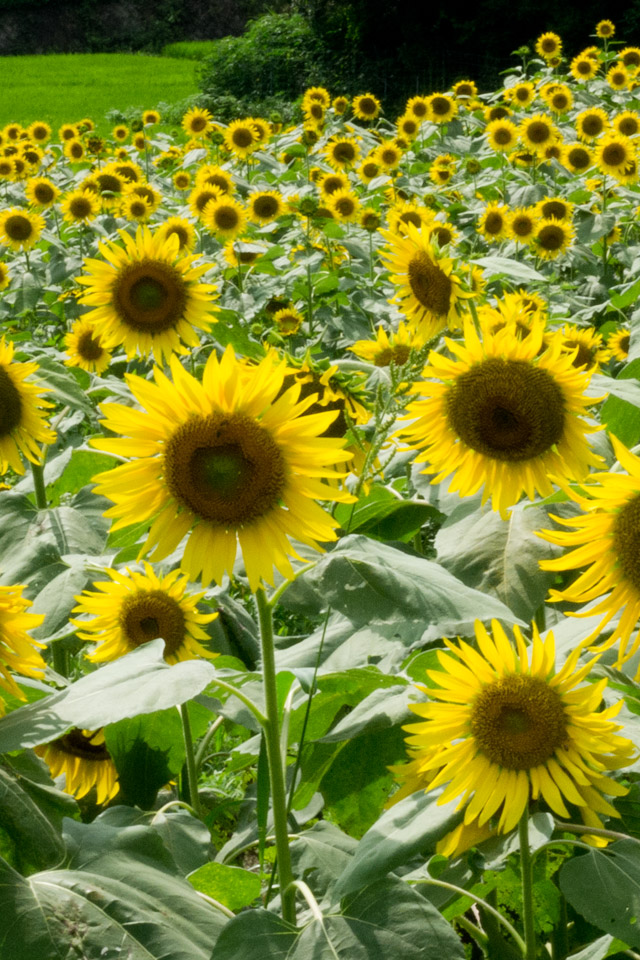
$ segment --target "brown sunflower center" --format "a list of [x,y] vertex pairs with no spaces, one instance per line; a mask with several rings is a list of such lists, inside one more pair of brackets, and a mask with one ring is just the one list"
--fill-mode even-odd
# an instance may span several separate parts
[[22,413],[22,401],[18,390],[10,376],[4,368],[0,366],[0,438],[10,435],[12,431],[20,425]]
[[587,115],[582,122],[582,129],[585,134],[590,137],[596,137],[604,130],[604,120],[598,115]]
[[218,414],[201,417],[192,417],[175,432],[166,444],[164,463],[165,478],[169,490],[178,503],[192,511],[198,518],[226,528],[250,524],[271,511],[279,504],[285,488],[287,468],[281,451],[268,430],[244,414]]
[[592,71],[592,65],[588,59],[583,60],[579,60],[576,64],[576,69],[579,74],[586,76],[590,75]]
[[119,619],[120,625],[127,642],[132,648],[137,647],[157,638],[162,638],[165,642],[165,655],[174,655],[184,642],[186,631],[184,613],[179,603],[163,590],[141,591],[127,597],[123,602]]
[[103,348],[98,339],[94,337],[91,331],[86,331],[78,338],[77,349],[78,354],[84,359],[90,361],[98,360],[103,354]]
[[527,134],[528,138],[532,143],[541,144],[547,141],[551,135],[551,129],[549,125],[542,121],[534,121],[527,126]]
[[545,250],[551,252],[560,250],[565,242],[565,234],[563,230],[559,225],[551,224],[546,224],[539,232],[537,236],[537,240],[540,247]]
[[568,96],[564,93],[557,93],[552,96],[551,103],[554,108],[559,111],[564,111],[568,108],[569,104],[569,100]]
[[452,429],[468,447],[492,459],[509,462],[524,462],[544,454],[562,439],[565,425],[565,402],[561,389],[551,374],[527,361],[490,358],[475,365],[459,376],[448,392],[446,400],[447,421]]
[[196,116],[191,118],[189,126],[192,132],[200,132],[207,126],[207,121],[205,117],[201,116]]
[[499,127],[494,133],[494,139],[497,144],[502,145],[507,145],[512,142],[513,138],[512,132],[509,128],[505,127]]
[[530,96],[530,92],[528,88],[524,87],[515,89],[515,98],[519,101],[523,103],[527,102]]
[[233,145],[240,149],[246,149],[252,144],[254,139],[252,131],[248,128],[240,127],[233,131],[231,138]]
[[359,108],[362,113],[368,115],[374,115],[377,111],[377,105],[374,99],[370,97],[362,97],[359,102]]
[[119,272],[112,289],[113,303],[114,308],[122,322],[135,330],[154,333],[174,328],[184,314],[187,298],[187,289],[184,281],[178,271],[164,261],[146,259],[129,265]]
[[632,50],[628,50],[623,56],[622,59],[625,66],[640,66],[640,52]]
[[618,126],[620,133],[626,136],[633,136],[638,133],[640,129],[640,125],[638,121],[635,117],[624,117],[619,121]]
[[167,230],[166,234],[167,238],[174,235],[178,237],[179,245],[179,250],[189,246],[189,235],[186,229],[179,225],[173,225]]
[[225,231],[235,230],[238,226],[239,222],[239,217],[238,212],[233,206],[227,205],[222,205],[216,209],[213,215],[213,221],[214,229]]
[[544,202],[541,208],[542,216],[546,218],[554,217],[559,220],[566,219],[568,212],[566,205],[558,200],[550,200],[545,202]]
[[511,228],[514,234],[520,237],[527,237],[533,232],[534,224],[532,218],[525,214],[523,214],[513,218],[511,224]]
[[567,739],[567,722],[561,696],[542,679],[526,675],[511,675],[499,679],[483,688],[471,706],[471,730],[481,752],[493,763],[511,770],[527,770],[545,763]]
[[334,144],[332,151],[332,156],[337,162],[346,163],[352,163],[356,156],[355,147],[350,143],[345,141]]
[[613,550],[624,577],[636,590],[640,592],[640,495],[636,495],[621,508],[614,522],[613,537]]
[[96,176],[96,180],[99,186],[100,193],[117,193],[121,192],[122,184],[120,178],[114,175],[106,173],[101,173]]
[[77,219],[83,219],[90,215],[92,209],[90,201],[84,197],[73,198],[69,206],[69,210],[73,217]]
[[27,241],[31,236],[33,232],[33,225],[27,217],[20,214],[12,214],[5,222],[4,228],[6,234],[12,241],[21,242]]
[[428,112],[427,104],[423,101],[417,101],[412,105],[411,109],[413,113],[416,117],[422,118],[426,116]]
[[587,169],[591,164],[591,157],[586,149],[578,147],[570,150],[568,154],[568,162],[577,170]]
[[374,358],[374,365],[378,367],[385,367],[393,363],[401,367],[408,362],[410,355],[410,346],[399,344],[382,350],[377,353]]
[[505,223],[503,215],[497,211],[491,211],[487,216],[484,223],[484,231],[488,234],[494,236],[500,234],[504,227]]
[[445,116],[451,111],[451,103],[446,97],[434,97],[431,101],[431,111],[437,116]]
[[451,304],[452,290],[452,281],[437,264],[433,262],[425,252],[419,251],[412,256],[408,266],[408,275],[409,283],[412,293],[421,306],[437,317],[444,317],[448,315]]
[[581,342],[575,340],[567,339],[564,344],[565,348],[571,351],[577,349],[577,353],[572,362],[574,367],[578,368],[585,366],[590,367],[594,365],[595,359],[594,352],[592,348]]
[[50,204],[55,198],[55,193],[50,184],[40,182],[37,184],[34,190],[34,195],[39,204]]
[[602,152],[602,160],[607,165],[617,167],[624,165],[628,160],[628,156],[625,147],[621,144],[613,142],[605,146]]
[[554,53],[557,51],[558,47],[557,41],[553,38],[546,38],[541,41],[541,49],[546,53]]
[[92,742],[96,732],[88,733],[76,728],[53,742],[53,746],[64,753],[86,760],[97,761],[110,761],[110,755],[104,742]]
[[499,105],[491,108],[489,112],[489,120],[498,120],[503,119],[509,116],[509,112],[508,108]]
[[352,198],[344,196],[346,197],[339,197],[335,202],[335,209],[342,217],[349,217],[355,212],[355,204]]
[[379,166],[374,162],[368,162],[363,165],[362,171],[365,177],[373,178],[377,176],[379,171]]
[[253,203],[253,209],[256,216],[264,218],[269,218],[273,217],[278,213],[279,207],[278,198],[267,195],[256,197]]
[[626,355],[628,355],[630,346],[630,333],[621,337],[618,343],[618,347],[620,351]]

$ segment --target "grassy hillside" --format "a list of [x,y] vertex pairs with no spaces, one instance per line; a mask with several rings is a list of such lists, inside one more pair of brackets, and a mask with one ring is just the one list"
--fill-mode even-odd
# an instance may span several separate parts
[[195,64],[192,60],[134,54],[57,54],[41,56],[0,57],[0,89],[4,90],[0,103],[0,127],[13,120],[25,125],[38,118],[50,123],[56,131],[62,122],[73,122],[85,116],[92,116],[100,131],[106,132],[111,126],[104,121],[105,114],[113,109],[124,110],[133,107],[152,108],[162,101],[173,102],[197,93],[198,89],[194,78]]

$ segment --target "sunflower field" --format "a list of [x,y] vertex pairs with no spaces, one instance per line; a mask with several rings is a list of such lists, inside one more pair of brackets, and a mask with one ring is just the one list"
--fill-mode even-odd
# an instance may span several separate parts
[[412,96],[394,121],[371,91],[350,98],[317,86],[306,90],[295,127],[247,116],[222,125],[203,107],[188,109],[180,131],[166,131],[157,110],[147,109],[135,134],[123,123],[102,138],[89,118],[4,126],[0,146],[0,960],[465,960],[596,960],[640,956],[640,47],[625,45],[605,19],[584,51],[566,56],[559,36],[548,31],[491,94],[464,79],[448,91]]

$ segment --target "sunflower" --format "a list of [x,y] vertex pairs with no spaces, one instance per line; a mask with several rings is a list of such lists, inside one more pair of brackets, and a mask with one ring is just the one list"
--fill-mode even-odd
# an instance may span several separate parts
[[329,92],[323,87],[311,87],[306,90],[303,97],[303,102],[310,100],[319,102],[327,110],[331,104],[331,97]]
[[151,213],[155,212],[160,206],[162,202],[162,193],[149,183],[135,183],[127,182],[124,187],[124,191],[125,197],[137,196],[145,200]]
[[212,185],[206,186],[196,186],[190,193],[188,199],[189,207],[193,215],[201,219],[204,212],[205,208],[209,202],[218,200],[226,195],[219,187]]
[[41,209],[48,209],[53,206],[60,194],[59,188],[49,179],[45,177],[36,177],[28,181],[25,190],[25,195],[30,204]]
[[377,367],[387,367],[393,364],[397,366],[403,366],[409,361],[412,351],[418,351],[426,345],[424,339],[401,321],[396,332],[387,333],[383,326],[378,326],[375,340],[358,340],[353,345],[347,348],[361,358]]
[[208,264],[193,265],[196,258],[190,255],[179,255],[177,238],[153,236],[147,227],[140,226],[134,238],[123,230],[119,231],[124,246],[116,242],[100,242],[98,248],[104,260],[85,259],[86,273],[76,279],[88,288],[79,299],[94,308],[85,316],[95,325],[97,334],[108,348],[122,344],[129,360],[138,352],[144,356],[152,352],[158,362],[164,362],[173,351],[184,353],[188,351],[183,343],[193,347],[199,343],[197,330],[206,330],[214,320],[211,316],[214,285],[197,281],[209,268]]
[[129,194],[124,197],[120,206],[120,215],[130,221],[134,221],[140,223],[147,223],[151,215],[152,211],[151,206],[146,198],[135,194]]
[[537,328],[526,339],[515,336],[510,324],[494,333],[485,331],[481,342],[470,319],[464,326],[464,344],[446,339],[447,348],[459,359],[454,360],[432,351],[422,381],[411,388],[420,397],[409,405],[406,412],[415,422],[399,431],[409,448],[420,451],[415,462],[429,464],[424,472],[437,473],[431,482],[437,483],[454,473],[450,488],[465,497],[474,494],[483,486],[482,503],[491,498],[493,508],[504,516],[524,492],[531,501],[535,495],[548,496],[554,491],[548,474],[576,479],[584,478],[590,466],[600,462],[587,443],[585,435],[596,430],[581,418],[591,401],[584,393],[591,376],[576,370],[556,339],[543,351],[543,329]]
[[573,96],[570,89],[566,86],[558,83],[545,99],[550,110],[555,113],[559,114],[563,114],[570,110],[573,105]]
[[86,656],[89,660],[99,663],[115,660],[149,641],[161,637],[165,643],[164,659],[170,664],[200,657],[213,658],[218,655],[207,650],[200,642],[209,638],[203,627],[218,616],[217,612],[205,614],[199,612],[197,606],[204,593],[191,594],[187,590],[188,579],[176,569],[164,576],[157,575],[149,563],[144,563],[144,573],[126,568],[124,573],[111,568],[104,570],[110,580],[94,583],[95,590],[86,590],[76,598],[78,604],[71,612],[88,615],[91,619],[71,619],[79,638],[96,645],[95,650]]
[[154,125],[159,123],[161,118],[160,113],[156,110],[151,110],[143,111],[142,118],[142,122],[144,126]]
[[429,110],[428,119],[433,123],[439,124],[448,122],[455,117],[458,111],[458,105],[455,100],[446,95],[438,93],[434,93],[427,98]]
[[286,337],[296,334],[300,329],[304,319],[301,313],[293,306],[289,306],[277,311],[273,316],[273,320],[281,336]]
[[90,190],[79,188],[65,195],[61,202],[61,210],[65,221],[72,223],[86,223],[96,217],[100,212],[101,206],[100,201],[95,193]]
[[[142,184],[144,177],[141,167],[133,161],[128,158],[125,160],[119,160],[111,165],[114,173],[118,176],[122,178],[130,184]],[[148,187],[151,185],[145,185]]]
[[615,33],[615,25],[609,20],[604,19],[598,22],[595,28],[596,35],[600,38],[611,38]]
[[577,134],[580,139],[589,142],[593,141],[606,131],[609,125],[609,119],[607,113],[602,109],[598,107],[591,107],[578,114],[575,119],[575,125]]
[[185,217],[171,217],[161,224],[156,231],[156,237],[161,237],[165,239],[171,236],[177,236],[178,240],[178,250],[188,252],[194,249],[196,238],[196,234],[194,226]]
[[258,146],[258,141],[255,129],[250,120],[234,120],[224,132],[224,144],[228,150],[240,159],[247,159]]
[[639,536],[640,532],[640,459],[626,448],[613,433],[609,435],[619,463],[625,472],[605,472],[592,474],[580,491],[562,485],[568,497],[580,506],[582,514],[576,517],[552,519],[571,529],[567,531],[542,530],[539,534],[546,541],[573,549],[561,557],[542,562],[541,566],[546,570],[559,571],[579,569],[589,565],[565,590],[550,590],[550,599],[588,605],[587,609],[571,612],[569,616],[586,617],[602,616],[597,626],[582,642],[582,646],[592,644],[614,617],[621,614],[609,637],[596,649],[608,649],[620,640],[617,665],[625,664],[640,647],[640,633],[637,629],[640,612]]
[[65,791],[79,799],[87,795],[95,787],[97,804],[102,805],[114,798],[119,790],[117,770],[106,747],[103,730],[93,731],[74,728],[63,736],[49,743],[36,746],[35,751],[47,764],[53,778],[65,774]]
[[595,149],[595,156],[596,162],[602,172],[617,178],[626,174],[631,166],[637,162],[637,157],[635,145],[630,139],[620,134],[611,133],[601,138]]
[[510,108],[503,104],[494,104],[487,106],[484,110],[484,117],[487,124],[492,122],[495,120],[502,120],[507,118],[513,114]]
[[391,280],[398,288],[394,301],[405,315],[419,324],[418,333],[426,340],[436,335],[448,325],[451,329],[458,325],[463,300],[473,295],[464,288],[462,279],[454,269],[454,261],[436,251],[429,240],[428,233],[424,226],[419,231],[413,223],[406,223],[406,235],[399,235],[389,231],[381,231],[388,243],[388,251],[382,254],[386,266],[391,272]]
[[502,297],[496,300],[495,305],[484,304],[479,306],[477,311],[481,329],[484,335],[491,335],[509,327],[512,335],[519,339],[526,339],[534,333],[544,342],[546,318],[539,305],[524,298],[521,293],[505,293]]
[[243,232],[247,223],[247,212],[244,206],[232,197],[224,195],[214,200],[210,200],[206,205],[202,215],[202,222],[220,241],[233,240]]
[[353,111],[356,118],[365,121],[370,121],[375,119],[379,116],[381,109],[381,103],[376,97],[369,93],[354,97],[352,103]]
[[381,222],[381,215],[375,208],[367,207],[363,209],[362,208],[359,219],[359,225],[365,230],[370,233],[374,233],[379,229]]
[[607,73],[607,82],[613,90],[622,90],[627,88],[630,77],[627,69],[622,62],[619,62],[611,67]]
[[519,130],[520,137],[524,144],[531,150],[539,154],[550,143],[557,139],[558,132],[550,117],[541,113],[537,113],[523,120],[520,125]]
[[310,100],[303,103],[302,107],[305,118],[319,125],[322,125],[325,117],[325,109],[319,101],[315,100]]
[[561,163],[574,173],[581,174],[594,165],[594,157],[589,147],[579,143],[568,143],[562,148]]
[[[22,700],[27,699],[15,682],[14,673],[33,678],[42,678],[46,665],[39,652],[45,646],[26,635],[44,622],[44,615],[27,612],[32,602],[22,597],[23,585],[0,586],[0,689]],[[0,695],[0,717],[4,714],[4,700]]]
[[6,289],[9,285],[11,277],[9,269],[7,264],[1,261],[0,262],[0,291]]
[[562,46],[561,38],[556,34],[552,32],[548,32],[541,35],[536,42],[535,47],[536,52],[547,61],[551,60],[557,57],[561,54]]
[[212,122],[213,118],[209,110],[194,106],[185,114],[181,122],[182,128],[188,136],[198,138],[204,137],[213,129]]
[[97,192],[102,201],[103,208],[106,210],[114,210],[118,208],[120,204],[122,194],[128,181],[116,172],[113,165],[106,165],[101,169],[92,174],[91,179],[95,184]]
[[336,170],[344,170],[354,166],[358,161],[360,154],[360,149],[357,143],[353,139],[345,137],[332,137],[324,148],[324,154],[329,164]]
[[70,139],[65,142],[63,150],[64,156],[72,162],[78,163],[85,158],[85,147],[83,143],[80,139]]
[[530,207],[528,208],[520,208],[511,212],[508,221],[508,229],[510,237],[517,243],[531,244],[538,224],[539,218],[535,208]]
[[533,239],[536,252],[542,258],[548,260],[554,259],[562,253],[565,253],[575,238],[575,230],[571,224],[563,220],[559,220],[554,217],[540,218]]
[[478,92],[477,86],[475,82],[470,80],[461,80],[454,84],[452,90],[453,93],[456,98],[465,99],[473,98],[477,96]]
[[611,334],[608,340],[607,345],[611,351],[611,355],[618,361],[625,363],[628,359],[630,344],[630,329],[623,327]]
[[336,96],[331,102],[331,106],[337,116],[343,116],[347,110],[349,106],[349,99],[344,96]]
[[185,191],[191,187],[191,174],[185,170],[179,170],[173,174],[172,181],[175,188],[179,191]]
[[486,207],[478,222],[477,231],[483,235],[486,241],[490,243],[500,241],[508,238],[509,234],[509,222],[510,218],[508,209],[505,205],[498,202],[491,202]]
[[220,361],[213,352],[207,361],[201,383],[187,373],[175,357],[170,360],[173,383],[156,367],[154,385],[134,375],[127,376],[128,385],[143,408],[143,413],[118,404],[104,404],[105,427],[126,437],[93,441],[99,449],[136,458],[96,477],[97,491],[115,502],[106,515],[117,518],[114,529],[147,520],[153,521],[144,548],[154,550],[152,560],[167,556],[188,535],[181,565],[192,579],[221,582],[226,571],[231,576],[239,541],[251,589],[255,590],[263,579],[272,584],[274,565],[287,579],[293,575],[289,557],[298,555],[289,542],[290,537],[321,551],[321,543],[336,539],[336,521],[315,503],[316,499],[349,502],[349,495],[323,482],[322,478],[336,478],[336,468],[348,459],[342,442],[318,436],[334,421],[335,412],[303,416],[314,399],[298,403],[299,385],[281,392],[287,364],[276,363],[272,354],[251,368],[238,360],[229,345]]
[[572,324],[564,324],[561,331],[555,334],[561,338],[562,351],[571,354],[574,367],[586,370],[592,374],[598,372],[602,364],[610,358],[610,351],[607,346],[603,346],[603,336],[591,328],[582,328]]
[[396,128],[399,136],[407,138],[412,141],[419,134],[421,123],[413,114],[404,114],[406,115],[399,117],[396,123]]
[[612,121],[612,126],[616,133],[629,138],[636,136],[640,133],[640,116],[636,111],[626,110],[615,116]]
[[52,131],[50,126],[46,123],[41,121],[34,121],[28,128],[29,137],[35,142],[44,144],[50,139]]
[[336,220],[343,222],[352,222],[358,219],[360,208],[360,203],[357,196],[350,190],[343,189],[338,190],[331,194],[327,201],[327,206]]
[[485,132],[487,138],[490,146],[495,152],[509,152],[515,149],[518,142],[519,134],[518,126],[508,119],[496,119],[488,123]]
[[397,169],[402,159],[403,153],[392,140],[385,140],[374,150],[373,156],[378,161],[384,173]]
[[449,222],[434,220],[427,228],[428,239],[431,243],[436,242],[439,248],[441,248],[457,242],[459,235],[455,227]]
[[274,190],[258,190],[251,193],[248,198],[248,209],[250,219],[260,224],[265,224],[277,219],[286,212],[286,206],[280,193]]
[[532,103],[536,95],[535,85],[529,81],[523,81],[505,89],[504,93],[505,99],[514,104],[521,107],[527,107]]
[[543,218],[554,217],[559,220],[571,220],[573,215],[574,205],[572,202],[561,198],[547,196],[536,205],[535,210],[538,215]]
[[58,136],[61,142],[78,138],[80,134],[79,127],[74,124],[63,124],[58,131]]
[[65,346],[67,354],[66,365],[81,368],[89,372],[101,375],[109,366],[111,359],[111,352],[105,348],[100,336],[96,332],[93,324],[83,317],[75,322],[71,331],[65,335]]
[[43,412],[53,406],[39,395],[43,388],[25,379],[38,372],[38,364],[34,362],[13,362],[14,346],[3,338],[0,343],[0,476],[10,468],[21,475],[25,471],[19,454],[36,464],[41,462],[40,443],[51,444],[55,439],[55,433],[49,429],[45,421]]
[[623,701],[599,710],[607,680],[583,684],[595,660],[578,667],[579,650],[571,653],[560,670],[556,670],[554,637],[550,631],[543,641],[534,623],[529,649],[518,626],[513,627],[515,643],[510,642],[498,620],[491,621],[492,635],[479,620],[475,620],[476,649],[460,638],[457,645],[445,639],[447,651],[437,650],[439,669],[428,670],[429,686],[417,686],[430,700],[410,706],[421,720],[405,727],[411,762],[391,769],[403,780],[402,795],[448,784],[437,801],[440,805],[460,796],[459,810],[464,808],[464,825],[481,827],[496,816],[498,832],[510,832],[527,811],[529,800],[542,799],[556,815],[571,818],[567,803],[577,807],[585,825],[602,827],[598,813],[619,817],[619,813],[602,795],[624,796],[628,789],[605,774],[633,762],[635,749],[631,741],[617,734],[623,725],[613,721]]
[[626,68],[637,69],[640,65],[640,48],[636,47],[625,47],[619,54],[619,60]]
[[33,247],[38,241],[45,226],[45,220],[38,214],[18,208],[11,208],[0,212],[0,241],[14,251],[27,250]]
[[591,57],[580,54],[572,59],[570,66],[570,71],[573,77],[579,82],[585,82],[596,76],[599,70],[599,62]]
[[[325,199],[338,190],[348,190],[350,186],[350,181],[347,175],[339,171],[336,171],[331,173],[327,173],[320,176],[318,180],[318,185],[321,196]],[[377,165],[378,173],[381,168]]]

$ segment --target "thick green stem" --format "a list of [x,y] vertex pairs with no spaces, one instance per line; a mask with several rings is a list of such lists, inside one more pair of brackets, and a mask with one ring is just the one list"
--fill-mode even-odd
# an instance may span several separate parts
[[190,720],[188,712],[188,705],[185,703],[180,705],[180,710],[185,748],[185,762],[187,773],[187,779],[189,791],[189,801],[197,817],[202,818],[202,810],[198,790],[198,783],[192,734]]
[[42,464],[38,464],[31,462],[30,464],[33,478],[36,503],[38,509],[47,509],[48,507],[44,477],[44,468]]
[[269,768],[273,821],[276,846],[277,866],[281,895],[283,920],[295,926],[296,922],[294,877],[292,870],[287,824],[287,803],[282,755],[280,741],[273,631],[272,611],[264,591],[260,586],[255,594],[259,618],[262,655],[262,670],[266,712],[266,719],[263,725]]
[[529,840],[529,809],[527,804],[519,822],[520,858],[523,910],[523,920],[525,939],[525,949],[524,954],[525,960],[536,960],[536,949],[533,904],[533,878],[532,861]]

